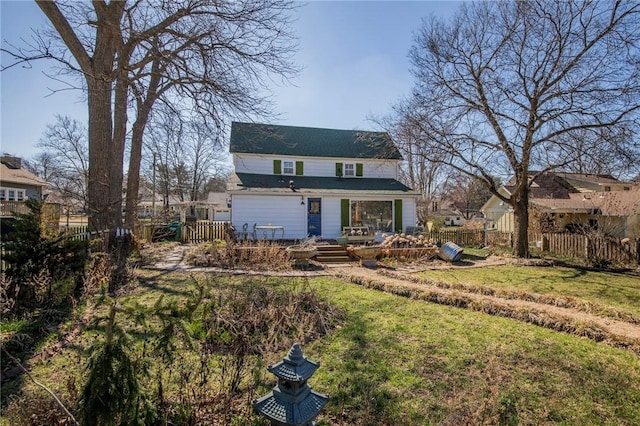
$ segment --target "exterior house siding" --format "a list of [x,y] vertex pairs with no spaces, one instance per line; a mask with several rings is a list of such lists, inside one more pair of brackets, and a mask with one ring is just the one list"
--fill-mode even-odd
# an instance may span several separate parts
[[[284,156],[270,156],[247,154],[234,154],[234,168],[237,173],[247,173],[266,174],[270,175],[277,174],[276,170],[281,170],[281,165],[280,161],[284,159]],[[296,157],[286,158],[303,165],[297,166],[302,173],[307,176],[330,177],[335,177],[336,163],[356,163],[356,161],[348,159],[327,159]],[[396,179],[397,175],[396,166],[394,161],[375,160],[363,160],[359,159],[357,163],[362,165],[362,177],[373,178],[385,178]]]
[[402,217],[402,221],[403,231],[406,231],[407,227],[411,226],[415,226],[417,223],[417,219],[415,199],[403,199]]
[[[248,223],[250,232],[254,224],[261,225],[266,225],[270,224],[280,226],[284,226],[284,239],[299,239],[306,235],[306,205],[300,205],[301,198],[297,195],[293,196],[273,195],[232,195],[232,211],[231,220],[235,229],[242,229],[243,223]],[[281,238],[281,233],[277,230],[276,238]]]
[[[285,227],[284,238],[289,240],[304,239],[307,234],[307,216],[306,207],[307,198],[321,198],[322,206],[322,218],[321,222],[322,230],[321,238],[336,238],[341,235],[340,210],[341,198],[321,196],[313,196],[305,197],[305,205],[300,204],[301,196],[277,196],[233,195],[232,200],[232,223],[235,229],[242,229],[243,223],[248,223],[250,232],[254,224],[261,225],[271,224]],[[281,238],[279,230],[276,234],[276,238]],[[261,206],[260,210],[256,210],[256,205]],[[263,238],[259,234],[257,238]]]
[[324,210],[322,220],[323,231],[321,235],[325,238],[338,238],[341,234],[341,198],[331,197],[323,197],[322,201]]
[[514,232],[514,215],[513,211],[505,210],[497,210],[489,209],[484,212],[486,218],[490,221],[494,228],[501,232]]
[[[530,188],[529,205],[538,211],[546,214],[552,219],[551,224],[556,231],[576,232],[586,229],[591,229],[612,237],[634,237],[638,234],[636,230],[640,205],[640,187],[630,182],[622,182],[609,175],[595,175],[560,172],[548,172],[543,174],[536,174]],[[489,221],[501,232],[514,232],[514,216],[512,208],[507,203],[503,203],[494,194],[481,209]],[[510,195],[509,189],[514,185],[512,180],[498,190],[508,199]]]

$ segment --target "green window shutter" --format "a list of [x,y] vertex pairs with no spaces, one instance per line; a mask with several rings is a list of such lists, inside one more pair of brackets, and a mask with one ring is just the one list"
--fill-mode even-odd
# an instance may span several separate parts
[[363,163],[356,163],[356,176],[359,177],[363,176]]
[[296,167],[295,173],[297,174],[295,175],[302,176],[303,174],[303,161],[296,161],[295,167]]
[[403,228],[402,219],[402,200],[400,199],[396,199],[398,200],[394,200],[394,228],[396,233],[401,233]]
[[281,160],[273,160],[273,173],[277,175],[279,175],[282,173],[281,168]]
[[343,163],[336,163],[335,166],[336,177],[337,175],[338,177],[343,175]]
[[350,218],[350,206],[349,199],[341,199],[341,225],[342,227],[349,226]]

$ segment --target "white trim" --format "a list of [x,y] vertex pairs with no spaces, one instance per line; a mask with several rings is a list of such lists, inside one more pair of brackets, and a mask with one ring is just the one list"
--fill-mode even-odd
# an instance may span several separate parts
[[16,201],[20,202],[24,201],[28,198],[26,195],[26,190],[22,188],[6,187],[0,187],[0,201]]

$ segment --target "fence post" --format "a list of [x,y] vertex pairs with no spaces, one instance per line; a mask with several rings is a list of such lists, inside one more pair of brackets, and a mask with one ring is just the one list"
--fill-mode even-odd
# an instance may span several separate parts
[[590,259],[590,256],[592,252],[592,245],[590,240],[589,237],[585,236],[585,259]]

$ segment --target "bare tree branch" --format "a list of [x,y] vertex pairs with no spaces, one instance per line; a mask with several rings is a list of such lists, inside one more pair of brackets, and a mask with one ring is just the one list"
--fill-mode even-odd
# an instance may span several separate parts
[[[609,152],[623,153],[618,164],[631,174],[640,167],[640,154],[636,140],[639,126],[640,96],[640,3],[619,0],[614,2],[533,0],[525,2],[476,2],[463,5],[450,21],[427,20],[416,37],[411,54],[416,85],[412,101],[413,109],[407,113],[406,120],[420,127],[430,138],[424,140],[429,156],[461,173],[480,178],[494,194],[513,207],[516,218],[515,254],[525,256],[529,253],[526,241],[529,189],[532,174],[559,168],[569,169],[576,163],[595,169],[594,161],[597,157],[610,158]],[[510,197],[500,194],[494,180],[495,175],[504,179],[513,175],[514,189]]]

